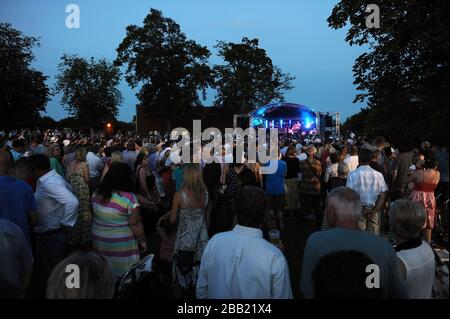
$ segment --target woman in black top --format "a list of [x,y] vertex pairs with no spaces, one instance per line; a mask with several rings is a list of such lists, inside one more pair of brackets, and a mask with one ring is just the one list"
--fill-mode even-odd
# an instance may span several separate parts
[[292,212],[299,209],[299,194],[298,179],[298,175],[300,168],[300,162],[297,156],[295,148],[291,146],[287,148],[286,155],[283,160],[287,163],[287,172],[285,177],[286,191],[286,200],[287,210]]

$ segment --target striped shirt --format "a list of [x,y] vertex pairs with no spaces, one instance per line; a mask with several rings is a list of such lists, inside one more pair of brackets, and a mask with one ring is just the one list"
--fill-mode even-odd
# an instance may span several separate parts
[[131,265],[139,260],[138,246],[131,229],[129,225],[129,218],[133,210],[139,206],[136,196],[132,193],[120,192],[114,192],[108,202],[104,202],[94,194],[92,198],[92,205],[94,217],[92,233],[93,247],[108,260],[112,268],[114,275],[118,277],[123,275]]

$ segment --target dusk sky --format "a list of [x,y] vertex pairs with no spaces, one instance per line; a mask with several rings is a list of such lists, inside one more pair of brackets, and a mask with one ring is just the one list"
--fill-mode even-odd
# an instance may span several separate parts
[[[218,40],[240,42],[243,36],[260,39],[260,47],[264,48],[276,66],[296,77],[294,88],[285,94],[285,101],[306,105],[323,112],[341,111],[342,119],[359,111],[365,105],[352,103],[357,92],[353,82],[352,67],[356,57],[363,53],[363,48],[349,46],[345,41],[346,30],[334,30],[328,27],[327,19],[337,1],[323,0],[129,0],[32,0],[0,0],[0,22],[6,22],[27,35],[40,37],[41,47],[34,49],[36,59],[32,66],[49,77],[47,83],[50,87],[54,86],[57,66],[63,53],[74,54],[87,58],[91,57],[112,59],[116,57],[116,48],[125,36],[125,27],[131,24],[141,25],[150,8],[161,10],[164,15],[175,20],[187,37],[207,47],[212,51],[211,64],[220,62],[213,47]],[[120,86],[123,98],[119,114],[119,120],[131,121],[134,114],[137,101],[134,91],[123,80]],[[66,16],[65,7],[72,2],[80,7],[81,29],[68,29],[65,25]],[[60,104],[60,96],[56,94],[47,106],[47,114],[57,120],[67,116],[67,113]],[[212,89],[204,105],[210,105],[214,98],[214,93]]]

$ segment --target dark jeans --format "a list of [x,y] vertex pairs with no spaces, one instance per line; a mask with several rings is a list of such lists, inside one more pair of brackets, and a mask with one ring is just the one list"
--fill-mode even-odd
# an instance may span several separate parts
[[304,214],[313,213],[315,216],[318,227],[321,227],[323,218],[323,214],[321,204],[321,194],[310,194],[300,193],[300,196],[301,210]]
[[52,231],[42,234],[36,234],[35,257],[34,270],[32,282],[33,288],[33,298],[45,298],[48,278],[49,278],[51,273],[58,263],[64,259],[69,237],[69,232],[61,229]]

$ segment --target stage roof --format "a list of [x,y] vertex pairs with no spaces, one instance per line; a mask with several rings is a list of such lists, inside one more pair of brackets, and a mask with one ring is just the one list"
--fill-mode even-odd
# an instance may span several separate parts
[[316,111],[309,107],[303,105],[292,103],[281,102],[277,103],[271,103],[258,108],[255,110],[249,113],[250,117],[256,118],[275,119],[297,119],[301,118],[303,113],[315,114]]

